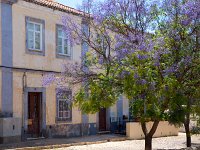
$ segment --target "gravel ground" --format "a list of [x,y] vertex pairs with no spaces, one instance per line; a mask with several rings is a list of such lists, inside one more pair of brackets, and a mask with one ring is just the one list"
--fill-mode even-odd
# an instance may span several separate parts
[[[128,141],[114,142],[109,142],[105,143],[88,145],[80,146],[75,146],[64,148],[60,148],[56,150],[144,150],[144,140],[126,140]],[[185,134],[183,133],[179,133],[179,136],[168,137],[156,138],[153,139],[153,149],[180,149],[185,148]],[[200,136],[192,136],[192,140],[193,146],[200,146]]]

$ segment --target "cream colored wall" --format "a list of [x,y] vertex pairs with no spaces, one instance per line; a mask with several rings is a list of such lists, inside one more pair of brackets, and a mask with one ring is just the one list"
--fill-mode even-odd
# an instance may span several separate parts
[[[64,59],[60,59],[56,58],[56,24],[61,24],[61,17],[65,15],[69,15],[70,14],[60,12],[49,8],[22,1],[18,1],[18,3],[13,5],[13,39],[14,37],[13,46],[13,63],[15,67],[20,67],[36,69],[52,70],[56,71],[60,71],[61,65],[63,63]],[[26,35],[25,18],[26,16],[40,19],[45,20],[45,56],[34,55],[28,54],[26,52]],[[81,51],[81,45],[77,45],[73,47],[73,60],[76,61],[80,61]],[[73,16],[74,20],[80,21],[80,18],[77,16]]]
[[[23,76],[23,72],[13,72],[13,113],[14,117],[17,117],[22,118],[23,98],[23,80],[22,82]],[[55,86],[52,85],[52,86],[46,88],[46,124],[49,125],[55,124],[56,112],[56,93]],[[42,77],[43,77],[41,73],[37,73],[30,72],[26,73],[27,83],[27,87],[42,87],[42,81],[41,83]],[[74,124],[81,123],[81,112],[75,107],[73,107],[72,110],[72,122],[68,122]]]
[[91,114],[87,115],[89,116],[89,123],[96,123],[97,121],[97,113],[95,114]]
[[[61,24],[61,17],[65,15],[69,15],[70,14],[60,12],[49,8],[22,1],[18,1],[17,3],[13,5],[13,65],[14,67],[27,68],[44,70],[59,71],[61,70],[61,64],[71,61],[80,61],[81,51],[81,45],[75,45],[72,49],[72,56],[73,56],[72,60],[62,59],[56,58],[56,24]],[[26,35],[25,18],[26,16],[44,20],[45,22],[45,56],[36,55],[28,54],[26,52]],[[22,82],[23,72],[18,72],[14,71],[13,76],[13,109],[15,117],[22,117],[22,111],[23,91]],[[47,125],[55,124],[56,110],[56,95],[54,86],[51,86],[46,89],[46,121]],[[42,87],[42,74],[37,72],[38,73],[27,73],[27,87]],[[74,124],[81,123],[81,112],[75,106],[72,111],[72,122],[70,122]],[[77,16],[73,16],[74,19],[80,22],[80,18]]]
[[22,118],[22,103],[23,105],[22,101],[23,103],[23,90],[22,81],[23,73],[15,72],[13,72],[13,116],[16,117]]
[[[153,137],[158,137],[173,136],[177,136],[178,134],[178,127],[177,129],[174,125],[170,125],[167,121],[160,121],[160,122],[155,133]],[[144,137],[143,130],[142,132],[141,124],[138,122],[130,122],[126,123],[126,134],[128,138],[136,140],[139,139],[143,139]],[[147,125],[147,129],[149,132],[152,126],[153,126],[153,122],[148,122]]]

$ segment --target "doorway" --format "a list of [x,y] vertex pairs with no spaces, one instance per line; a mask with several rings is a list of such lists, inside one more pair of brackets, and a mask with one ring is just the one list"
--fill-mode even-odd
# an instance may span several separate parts
[[106,126],[107,128],[106,123],[107,125],[106,118],[106,108],[102,108],[101,110],[100,108],[99,115],[99,131],[106,131]]
[[42,112],[42,93],[38,92],[29,92],[28,95],[28,134],[32,136],[30,137],[38,137],[40,136],[41,128]]

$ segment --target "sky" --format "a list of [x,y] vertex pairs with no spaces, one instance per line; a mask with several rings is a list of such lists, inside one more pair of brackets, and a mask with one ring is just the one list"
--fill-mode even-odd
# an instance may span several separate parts
[[55,0],[58,2],[65,5],[75,8],[77,8],[77,6],[82,4],[82,0]]

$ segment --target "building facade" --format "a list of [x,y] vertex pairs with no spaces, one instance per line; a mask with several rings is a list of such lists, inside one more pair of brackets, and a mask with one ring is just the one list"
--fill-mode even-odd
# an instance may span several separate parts
[[[63,5],[51,0],[0,0],[0,57],[0,104],[1,118],[18,119],[20,135],[11,134],[7,136],[0,136],[0,142],[4,141],[3,138],[14,139],[18,138],[23,140],[32,137],[70,137],[96,134],[100,131],[114,131],[117,125],[117,118],[122,118],[129,115],[129,109],[128,102],[124,97],[120,97],[116,105],[108,109],[102,109],[99,113],[86,115],[81,112],[77,107],[70,107],[70,101],[66,103],[66,97],[71,97],[73,90],[64,91],[65,95],[64,97],[56,95],[56,88],[54,85],[47,87],[43,87],[42,82],[43,76],[48,73],[59,73],[61,70],[61,64],[64,62],[68,62],[75,61],[80,62],[82,47],[81,45],[77,45],[71,46],[69,41],[64,35],[62,28],[62,24],[61,17],[65,15],[73,15],[73,17],[76,21],[81,23],[81,12],[72,8]],[[15,127],[13,124],[13,131]]]

